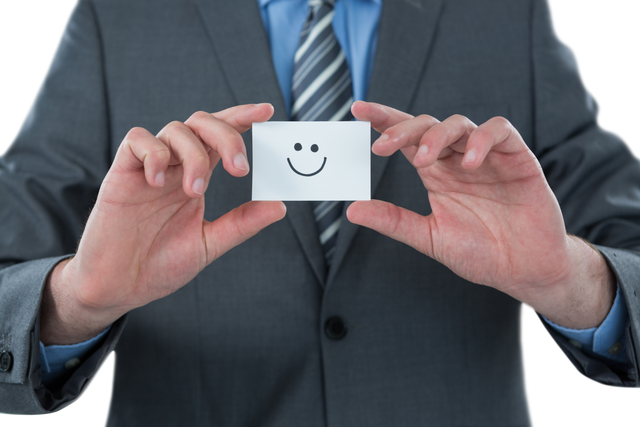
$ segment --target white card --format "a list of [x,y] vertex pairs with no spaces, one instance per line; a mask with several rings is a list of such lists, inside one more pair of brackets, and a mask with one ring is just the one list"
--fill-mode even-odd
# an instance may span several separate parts
[[370,123],[354,121],[334,122],[275,122],[253,123],[253,160],[252,200],[313,201],[333,200],[338,201],[371,200],[371,184]]

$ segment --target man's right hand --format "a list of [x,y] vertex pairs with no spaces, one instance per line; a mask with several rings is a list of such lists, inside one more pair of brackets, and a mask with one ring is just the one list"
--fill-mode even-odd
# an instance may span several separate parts
[[95,205],[89,218],[75,257],[56,266],[45,287],[41,311],[41,340],[45,345],[77,343],[93,337],[128,311],[173,293],[191,280],[206,266],[230,249],[256,234],[263,228],[284,217],[286,209],[282,202],[247,202],[212,222],[204,220],[204,194],[213,170],[221,158],[226,171],[237,177],[245,176],[249,170],[245,147],[240,134],[250,128],[253,122],[264,122],[273,115],[273,107],[267,104],[237,106],[214,114],[196,113],[184,123],[172,122],[155,137],[144,129],[136,128],[130,131],[119,148],[112,166],[103,182]]

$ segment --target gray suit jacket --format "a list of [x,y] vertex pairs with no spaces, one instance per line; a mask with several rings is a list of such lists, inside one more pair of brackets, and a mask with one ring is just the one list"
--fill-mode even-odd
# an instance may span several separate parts
[[[40,96],[19,137],[0,164],[0,330],[1,348],[13,354],[12,370],[0,373],[0,412],[43,413],[60,409],[77,397],[109,351],[117,350],[115,382],[109,425],[216,425],[307,426],[528,425],[519,340],[520,303],[494,290],[466,282],[445,267],[402,244],[344,221],[331,271],[326,274],[313,218],[308,203],[289,203],[287,217],[223,256],[177,293],[132,312],[115,324],[102,347],[90,356],[63,385],[48,391],[40,382],[38,318],[41,288],[51,268],[66,254],[73,253],[100,184],[125,133],[136,125],[156,132],[173,119],[183,120],[196,110],[215,111],[241,103],[272,102],[276,120],[287,120],[256,0],[80,0]],[[553,336],[579,370],[599,382],[637,386],[637,345],[640,341],[640,195],[640,167],[621,141],[596,126],[596,107],[579,80],[572,56],[554,37],[544,0],[387,0],[383,5],[378,48],[367,98],[414,114],[427,113],[442,119],[457,112],[479,123],[499,114],[510,119],[539,158],[562,206],[568,230],[597,244],[616,273],[631,316],[626,335],[631,366],[609,365],[583,354],[552,331]],[[428,195],[413,169],[401,155],[372,159],[372,195],[423,214],[430,213]],[[219,166],[206,195],[206,219],[211,220],[250,199],[251,177],[233,179]],[[341,341],[329,338],[323,329],[326,319],[340,315],[349,331]],[[250,132],[244,139],[251,153]]]

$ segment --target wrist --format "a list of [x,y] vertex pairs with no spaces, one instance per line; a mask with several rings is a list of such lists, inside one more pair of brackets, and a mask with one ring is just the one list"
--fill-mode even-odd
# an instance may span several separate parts
[[570,265],[569,272],[560,282],[540,288],[544,294],[536,302],[531,304],[534,309],[555,324],[572,329],[587,329],[599,326],[607,316],[614,302],[617,287],[615,275],[600,252],[588,242],[576,236],[567,235],[567,244]]
[[40,314],[40,341],[45,345],[65,345],[74,344],[85,341],[97,335],[103,331],[123,314],[110,313],[106,310],[85,303],[77,297],[76,284],[72,277],[73,265],[72,259],[67,259],[56,265],[48,277],[43,291]]

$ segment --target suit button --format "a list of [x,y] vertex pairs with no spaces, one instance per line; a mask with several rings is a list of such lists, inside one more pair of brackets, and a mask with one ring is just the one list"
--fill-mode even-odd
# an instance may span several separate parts
[[73,358],[69,360],[64,364],[65,369],[68,370],[76,368],[79,364],[80,366],[80,359],[78,358]]
[[608,349],[608,353],[614,356],[620,353],[620,352],[623,348],[623,345],[618,341],[617,341]]
[[325,333],[328,338],[332,340],[341,340],[347,335],[348,329],[344,321],[341,317],[335,316],[328,319],[325,323]]
[[13,359],[11,353],[9,352],[3,351],[0,355],[0,372],[8,372],[11,370],[12,366]]

